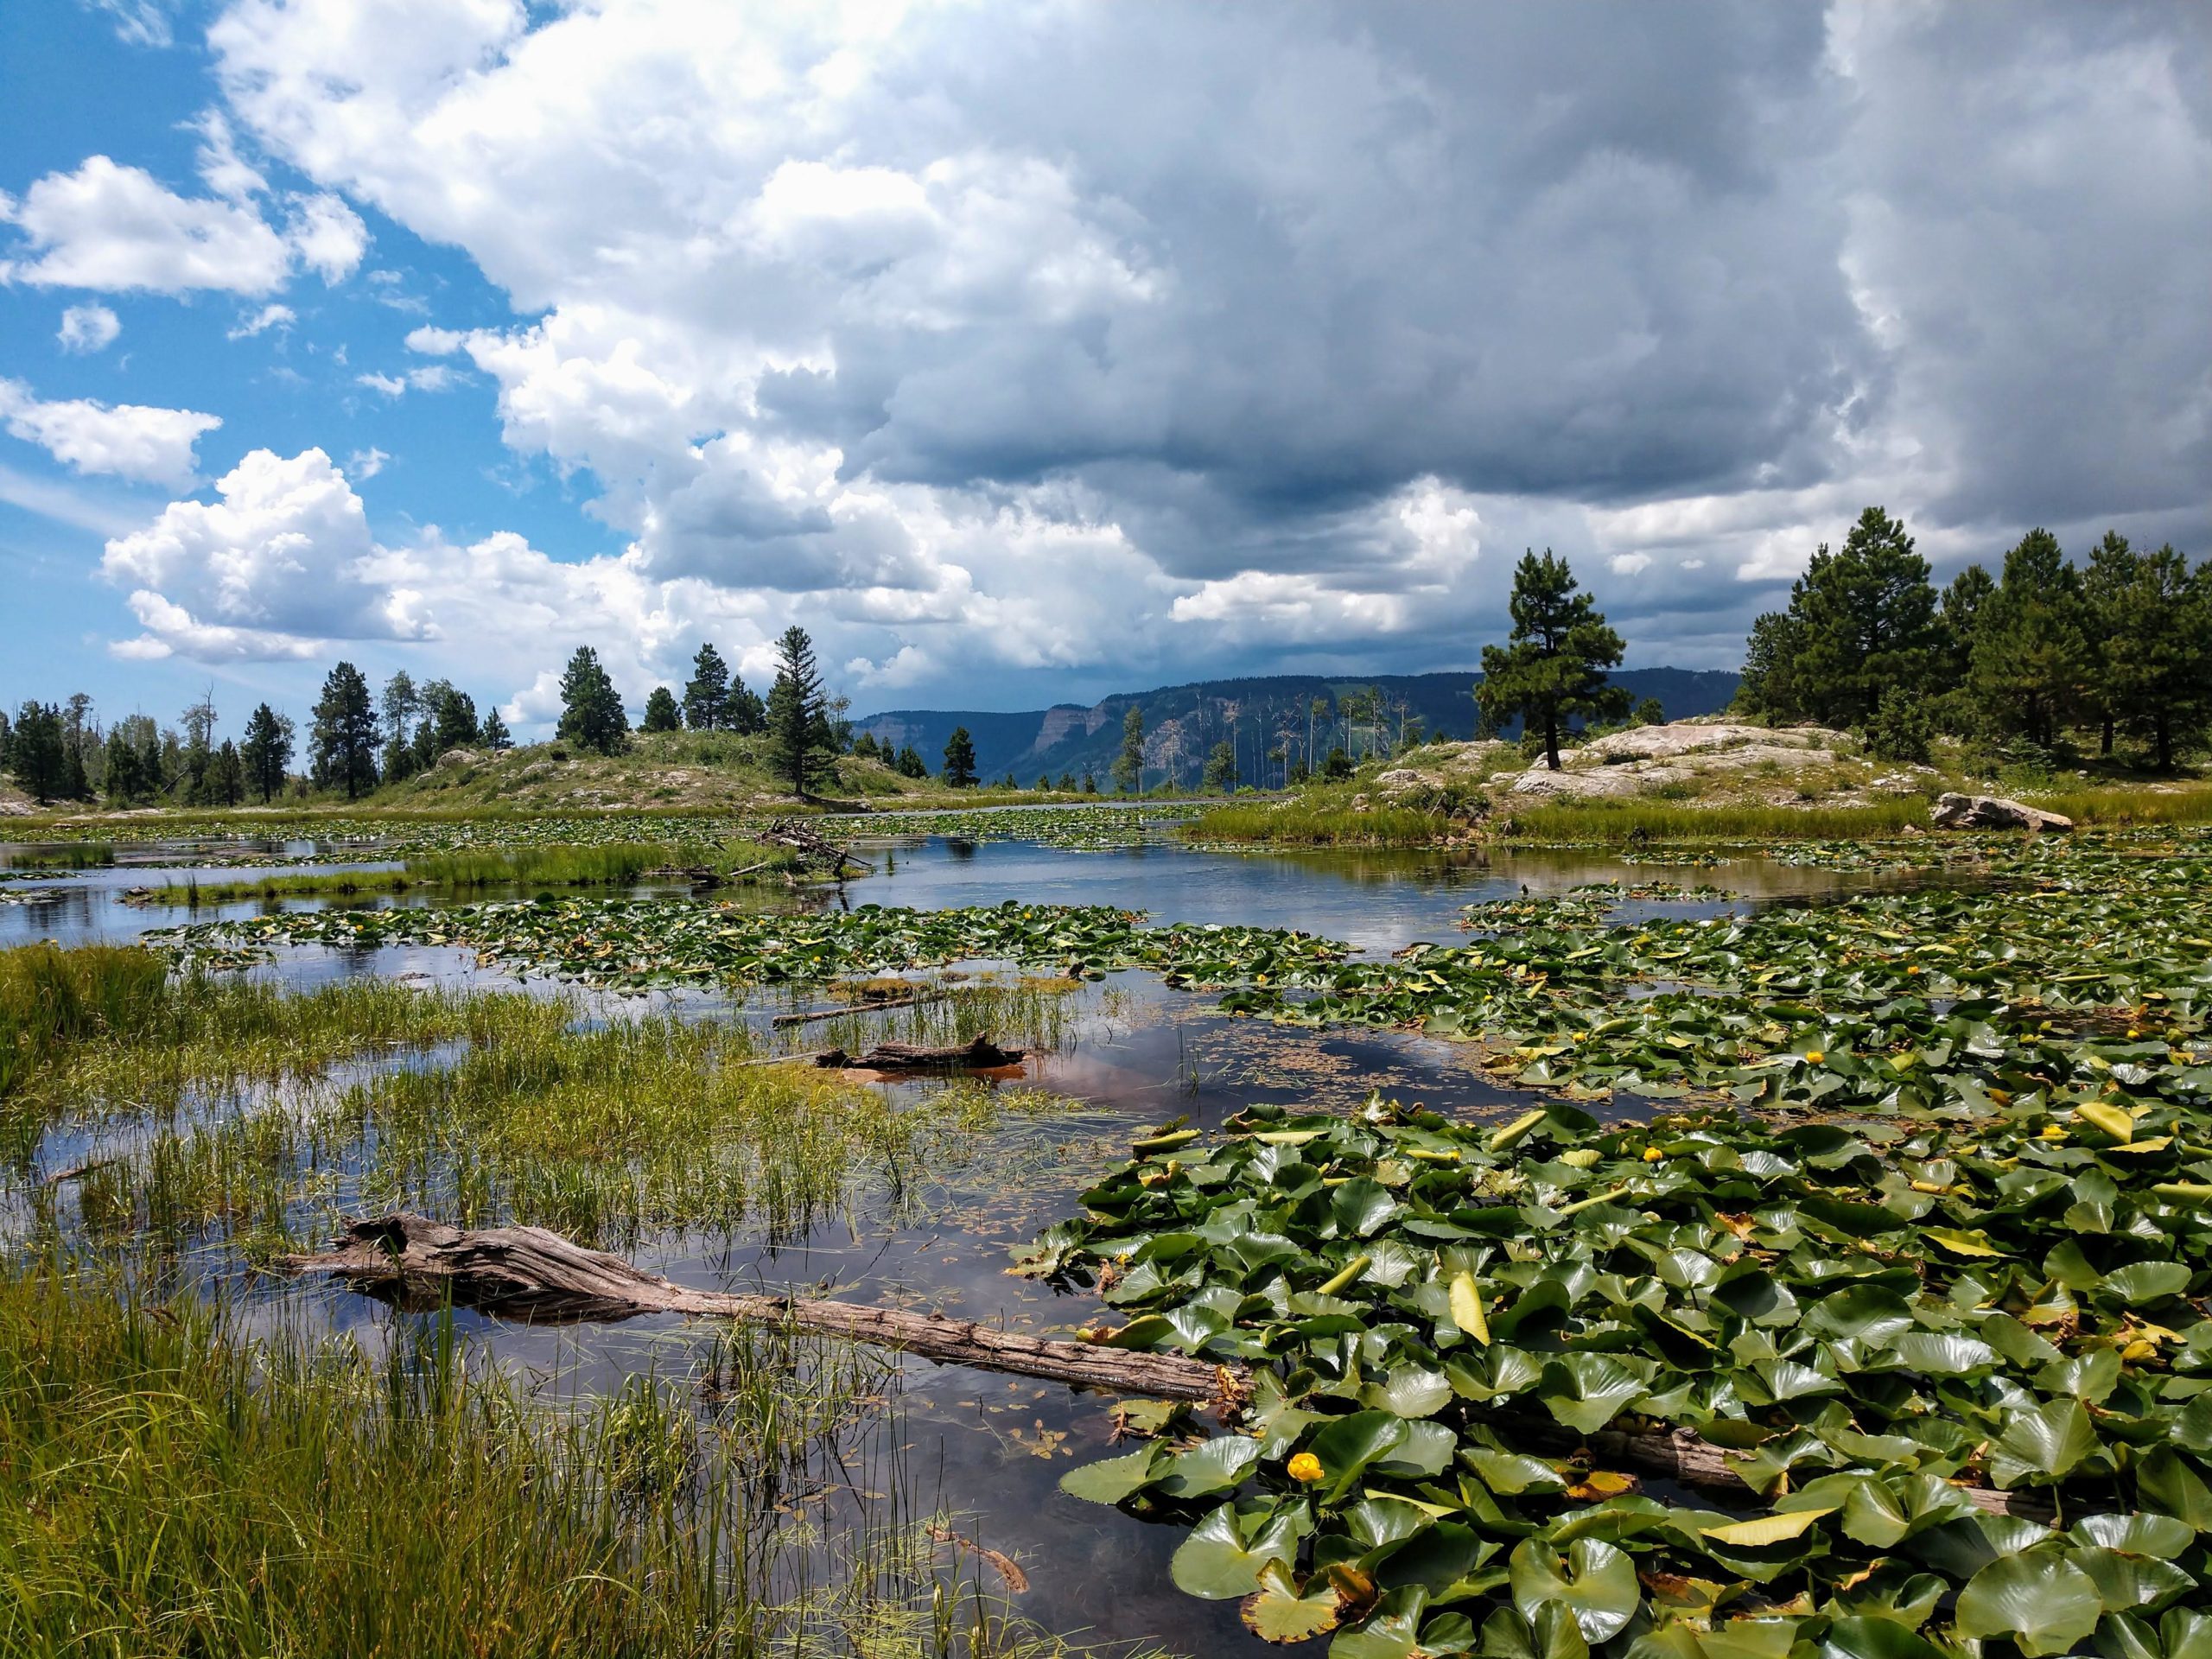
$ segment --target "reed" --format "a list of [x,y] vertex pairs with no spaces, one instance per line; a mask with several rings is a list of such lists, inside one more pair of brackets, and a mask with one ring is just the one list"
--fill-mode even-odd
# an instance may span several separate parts
[[2048,792],[2037,791],[2029,797],[2034,804],[2070,817],[2079,825],[2111,828],[2212,823],[2212,784],[2174,788],[2158,788],[2139,785],[2107,785]]
[[1445,814],[1386,806],[1356,810],[1348,804],[1314,804],[1293,799],[1280,804],[1222,806],[1208,811],[1182,828],[1185,839],[1199,843],[1308,846],[1421,847],[1432,845],[1460,827]]

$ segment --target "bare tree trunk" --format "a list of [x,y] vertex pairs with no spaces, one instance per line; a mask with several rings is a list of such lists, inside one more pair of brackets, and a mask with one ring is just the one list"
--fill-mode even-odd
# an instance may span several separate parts
[[[654,1312],[791,1325],[813,1332],[899,1349],[939,1363],[1033,1376],[1125,1395],[1172,1399],[1212,1406],[1231,1418],[1250,1392],[1250,1372],[1243,1365],[1006,1332],[969,1321],[825,1300],[706,1291],[679,1286],[610,1254],[590,1250],[546,1230],[524,1226],[467,1231],[418,1216],[397,1214],[353,1222],[330,1252],[279,1259],[278,1267],[293,1273],[331,1275],[356,1288],[390,1297],[425,1297],[525,1320],[552,1322],[620,1320]],[[1553,1421],[1485,1414],[1483,1417],[1510,1437],[1545,1450],[1574,1452],[1586,1446],[1600,1458],[1691,1485],[1751,1494],[1726,1451],[1685,1430],[1581,1435]],[[1964,1485],[1957,1489],[1985,1512],[2047,1520],[2052,1510],[2041,1497]]]

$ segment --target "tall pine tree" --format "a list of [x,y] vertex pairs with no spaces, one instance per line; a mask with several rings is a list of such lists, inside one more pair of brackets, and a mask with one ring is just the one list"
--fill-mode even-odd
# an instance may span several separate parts
[[349,801],[377,786],[378,774],[375,754],[378,734],[377,718],[367,681],[350,662],[341,661],[329,672],[313,712],[311,749],[315,780],[324,788],[343,788]]
[[1607,683],[1606,671],[1620,663],[1624,643],[1595,607],[1592,596],[1580,590],[1567,562],[1548,550],[1540,557],[1529,550],[1517,566],[1510,607],[1514,629],[1505,647],[1484,646],[1482,660],[1484,677],[1475,693],[1488,721],[1497,727],[1519,714],[1526,731],[1541,735],[1548,765],[1557,771],[1560,734],[1567,722],[1577,717],[1618,717],[1628,712],[1629,693]]
[[1971,685],[1983,716],[2000,733],[2022,737],[2047,752],[2056,747],[2065,722],[2080,711],[2090,668],[2080,580],[2050,531],[2033,529],[2007,554],[1996,589],[1981,608],[1971,656]]
[[693,730],[724,729],[729,723],[730,674],[722,658],[712,643],[702,643],[695,657],[692,676],[686,686],[683,703],[685,721]]
[[293,747],[292,721],[277,714],[265,701],[258,705],[248,720],[241,758],[246,787],[266,804],[283,787]]
[[830,774],[833,763],[827,699],[809,634],[797,625],[788,627],[779,641],[779,666],[765,709],[772,766],[801,799],[811,794],[814,785]]
[[563,739],[604,754],[619,753],[626,744],[628,728],[626,714],[610,678],[591,646],[579,646],[563,672],[561,689],[563,709],[556,730]]
[[975,751],[970,734],[964,726],[955,727],[944,747],[942,779],[946,786],[952,788],[972,787],[978,782]]

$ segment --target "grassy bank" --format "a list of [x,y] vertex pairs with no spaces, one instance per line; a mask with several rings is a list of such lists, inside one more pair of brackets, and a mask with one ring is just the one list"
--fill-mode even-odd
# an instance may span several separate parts
[[1224,806],[1206,812],[1183,828],[1184,837],[1193,843],[1229,845],[1426,847],[1467,827],[1441,814],[1408,808],[1377,807],[1354,810],[1347,802],[1326,803],[1294,799],[1277,804]]
[[1510,806],[1496,830],[1509,839],[1537,842],[1622,843],[1646,840],[1716,840],[1755,842],[1783,838],[1879,837],[1896,835],[1908,825],[1927,824],[1929,799],[1916,794],[1859,805],[1792,806],[1732,803],[1700,805],[1644,799],[1598,799]]

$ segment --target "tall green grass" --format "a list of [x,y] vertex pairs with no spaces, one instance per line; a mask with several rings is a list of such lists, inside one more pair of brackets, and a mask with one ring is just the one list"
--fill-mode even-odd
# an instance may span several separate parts
[[1208,811],[1181,829],[1185,840],[1203,843],[1325,846],[1416,847],[1430,846],[1455,829],[1454,822],[1442,814],[1382,805],[1357,811],[1347,804],[1317,804],[1294,800],[1278,805],[1228,805]]
[[63,842],[21,848],[0,859],[0,867],[15,868],[71,869],[105,868],[114,865],[116,855],[113,845],[96,842]]
[[2029,796],[2035,804],[2070,817],[2079,825],[2116,828],[2135,825],[2193,824],[2212,822],[2212,784],[2171,788],[2120,785],[2094,786],[2052,792],[2037,791]]
[[224,881],[190,880],[165,885],[152,893],[153,902],[197,906],[307,896],[341,896],[404,892],[421,887],[460,891],[516,887],[543,887],[633,885],[655,870],[704,868],[723,877],[760,865],[758,874],[771,874],[798,868],[797,854],[747,842],[734,842],[712,849],[661,842],[524,845],[505,849],[489,848],[410,857],[402,869],[274,872]]
[[1859,806],[1789,806],[1728,803],[1707,806],[1642,799],[1596,799],[1514,806],[1502,815],[1503,833],[1510,839],[1543,842],[1624,843],[1643,840],[1711,840],[1757,842],[1777,839],[1872,837],[1895,835],[1910,824],[1926,825],[1929,802],[1916,793]]
[[142,949],[95,945],[70,950],[43,944],[0,950],[0,1101],[16,1092],[32,1075],[77,1046],[100,1039],[137,1036],[173,1007],[162,961]]
[[283,1331],[250,1341],[232,1310],[190,1296],[144,1304],[114,1283],[75,1284],[48,1266],[0,1275],[0,1651],[19,1654],[353,1656],[696,1655],[749,1653],[761,1629],[757,1586],[728,1571],[758,1526],[681,1403],[650,1385],[573,1414],[537,1411],[495,1371],[467,1365],[448,1319],[417,1326],[373,1362],[348,1339],[326,1344]]

